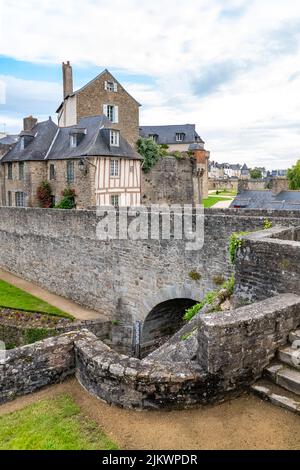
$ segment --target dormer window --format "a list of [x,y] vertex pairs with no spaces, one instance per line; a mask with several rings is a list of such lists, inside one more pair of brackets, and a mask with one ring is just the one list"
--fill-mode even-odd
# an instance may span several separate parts
[[120,135],[119,131],[113,130],[111,130],[110,133],[110,145],[112,146],[119,147],[119,139]]
[[157,143],[158,141],[158,135],[156,134],[149,134],[149,138],[153,140],[153,141]]
[[118,90],[118,84],[116,82],[110,81],[105,81],[105,90],[111,92],[117,92]]
[[185,137],[185,133],[176,133],[176,142],[183,142]]
[[75,134],[71,134],[70,137],[70,147],[72,148],[76,148],[77,146],[77,135]]
[[23,151],[25,148],[25,137],[21,137],[20,144],[20,149]]

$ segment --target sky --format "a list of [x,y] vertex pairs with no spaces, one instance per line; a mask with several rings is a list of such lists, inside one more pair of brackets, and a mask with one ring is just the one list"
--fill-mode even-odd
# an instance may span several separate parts
[[93,78],[105,68],[109,69],[129,92],[141,103],[140,125],[194,123],[211,154],[211,160],[233,163],[247,163],[249,167],[264,166],[268,169],[288,168],[300,157],[300,0],[125,0],[10,0],[0,0],[0,130],[15,133],[20,131],[23,116],[31,114],[44,121],[50,114],[56,122],[56,110],[62,99],[61,61],[70,60],[72,64],[75,90]]

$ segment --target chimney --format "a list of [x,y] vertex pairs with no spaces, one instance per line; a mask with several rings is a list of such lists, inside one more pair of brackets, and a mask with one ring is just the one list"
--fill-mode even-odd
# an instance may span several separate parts
[[29,116],[24,118],[23,121],[23,131],[31,131],[36,124],[37,124],[38,120],[31,115]]
[[272,192],[272,196],[276,196],[283,191],[285,191],[289,189],[289,186],[288,179],[284,177],[274,177],[272,180],[272,184],[271,188]]
[[72,66],[71,66],[69,61],[67,61],[67,63],[62,62],[63,80],[63,97],[64,99],[69,95],[73,93],[73,83]]

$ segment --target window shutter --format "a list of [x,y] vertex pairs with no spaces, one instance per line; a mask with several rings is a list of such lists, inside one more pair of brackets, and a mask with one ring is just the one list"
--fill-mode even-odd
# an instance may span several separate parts
[[106,117],[108,114],[108,108],[107,110],[108,106],[109,105],[105,104],[103,106],[103,113]]
[[115,106],[114,109],[114,123],[118,123],[119,121],[119,113],[118,106]]
[[106,91],[108,87],[107,86],[107,81],[105,81],[104,84],[104,88]]
[[118,85],[115,81],[114,84],[114,92],[118,92]]

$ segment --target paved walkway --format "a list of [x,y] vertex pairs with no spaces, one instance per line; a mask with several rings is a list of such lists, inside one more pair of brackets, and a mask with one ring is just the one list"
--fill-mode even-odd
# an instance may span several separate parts
[[211,207],[213,209],[228,208],[232,202],[233,199],[231,200],[220,201],[215,204]]
[[243,396],[234,400],[212,406],[200,407],[192,409],[167,412],[163,411],[135,411],[108,405],[87,393],[74,378],[60,384],[51,386],[39,391],[4,404],[0,406],[0,416],[19,410],[29,405],[41,400],[54,398],[62,394],[69,394],[81,409],[82,413],[102,427],[108,436],[118,444],[121,449],[126,450],[144,449],[149,450],[198,450],[235,450],[239,449],[248,450],[271,449],[298,450],[300,446],[300,420],[297,415],[282,409],[253,396]]
[[97,319],[101,318],[106,319],[105,315],[97,311],[91,310],[76,303],[71,300],[65,298],[52,293],[42,288],[31,282],[25,280],[15,275],[1,269],[0,270],[0,279],[1,279],[29,293],[34,296],[39,298],[48,303],[60,309],[65,312],[70,314],[79,320],[90,320]]

